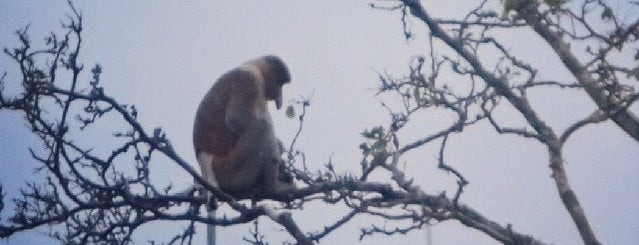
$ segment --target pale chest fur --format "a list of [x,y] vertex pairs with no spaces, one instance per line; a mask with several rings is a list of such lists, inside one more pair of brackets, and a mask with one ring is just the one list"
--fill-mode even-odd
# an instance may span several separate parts
[[254,60],[253,61],[249,61],[242,64],[239,69],[247,72],[253,77],[259,92],[258,93],[259,98],[255,101],[258,101],[258,104],[254,112],[256,116],[256,119],[266,119],[270,123],[272,123],[269,112],[268,111],[267,100],[265,96],[264,86],[265,80],[264,76],[260,68],[260,61]]

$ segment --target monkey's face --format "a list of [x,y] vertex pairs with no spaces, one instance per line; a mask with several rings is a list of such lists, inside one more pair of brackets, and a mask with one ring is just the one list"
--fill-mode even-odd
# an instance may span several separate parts
[[261,68],[263,75],[265,79],[265,94],[267,99],[275,101],[277,109],[280,109],[282,105],[282,88],[284,84],[290,83],[290,75],[288,69],[282,60],[278,57],[269,55],[261,58],[258,64]]
[[268,82],[266,83],[265,84],[265,95],[268,100],[272,100],[275,101],[276,107],[278,109],[280,109],[282,105],[282,87],[283,85],[278,82]]

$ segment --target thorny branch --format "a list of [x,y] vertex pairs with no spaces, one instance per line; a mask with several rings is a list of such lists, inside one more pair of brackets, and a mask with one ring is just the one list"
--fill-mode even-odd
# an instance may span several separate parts
[[[121,104],[108,94],[101,85],[102,66],[96,65],[90,70],[91,78],[87,85],[82,82],[84,67],[78,58],[81,50],[82,16],[74,8],[69,23],[64,26],[65,34],[61,36],[52,33],[46,40],[46,49],[33,50],[26,28],[17,32],[22,47],[4,50],[20,67],[22,93],[12,99],[0,92],[0,109],[22,112],[29,127],[44,145],[45,149],[30,149],[33,158],[41,164],[40,173],[46,176],[44,183],[29,183],[20,196],[11,200],[15,208],[9,219],[0,223],[0,237],[8,237],[16,233],[43,226],[53,226],[48,234],[64,243],[91,243],[100,242],[124,244],[131,243],[133,234],[147,223],[158,220],[186,221],[187,226],[171,239],[170,243],[191,244],[195,232],[195,224],[201,223],[227,226],[251,222],[262,216],[267,216],[280,225],[301,245],[317,242],[358,215],[370,215],[389,220],[414,220],[416,225],[400,229],[404,234],[434,220],[441,221],[453,219],[470,224],[503,241],[527,240],[531,238],[512,232],[505,235],[504,229],[475,211],[444,196],[426,194],[407,180],[396,165],[402,153],[427,142],[422,140],[402,150],[395,144],[392,158],[387,158],[391,153],[386,145],[393,136],[380,128],[364,133],[367,142],[363,144],[362,177],[337,173],[328,163],[328,170],[313,173],[304,165],[302,169],[295,168],[298,162],[305,162],[304,154],[292,143],[288,150],[289,168],[299,183],[299,190],[268,197],[286,203],[285,208],[299,208],[306,202],[342,203],[351,208],[351,212],[317,232],[305,232],[297,225],[289,211],[277,211],[269,204],[248,205],[237,201],[205,182],[194,169],[175,152],[168,138],[159,127],[148,132],[137,120],[138,110],[134,105]],[[193,189],[186,192],[174,191],[171,186],[161,187],[150,180],[150,166],[156,164],[158,156],[164,156],[179,166],[200,185],[213,192],[219,201],[228,203],[235,212],[227,214],[220,218],[210,218],[203,212],[206,199]],[[73,139],[104,119],[106,115],[115,115],[127,126],[111,135],[120,143],[108,154],[102,157],[89,146],[78,144]],[[457,98],[443,90],[438,90],[441,96],[432,100],[455,112],[460,118],[466,118],[466,107],[476,96]],[[390,171],[396,184],[368,181],[368,174],[376,169]],[[305,99],[296,104],[301,107],[300,125],[311,101]],[[390,207],[400,207],[405,213],[395,215],[379,211]],[[362,229],[362,238],[377,231]],[[1,197],[0,208],[5,208],[4,193]],[[393,130],[398,131],[402,127],[399,120]],[[465,125],[452,125],[456,132]],[[0,85],[9,82],[3,74]],[[38,60],[48,60],[45,65],[38,64]],[[302,125],[294,138],[300,137]],[[262,239],[257,235],[255,243]],[[431,103],[426,100],[419,103]]]
[[[358,215],[371,215],[390,220],[411,219],[419,224],[400,230],[404,233],[435,220],[457,219],[464,223],[472,223],[501,240],[530,239],[516,233],[510,233],[505,237],[494,229],[503,229],[473,210],[450,200],[443,195],[430,195],[423,192],[406,179],[397,167],[397,161],[402,153],[395,143],[392,163],[386,162],[389,151],[384,145],[389,136],[381,128],[374,130],[373,137],[364,133],[369,142],[363,144],[362,177],[337,173],[328,163],[328,170],[313,173],[306,167],[304,154],[292,142],[288,150],[288,168],[299,182],[299,190],[275,195],[268,198],[285,203],[284,208],[295,209],[308,202],[342,203],[353,210],[346,215],[317,232],[305,232],[297,225],[290,212],[275,210],[270,202],[251,205],[238,201],[206,183],[193,168],[175,152],[166,134],[159,127],[149,131],[137,120],[138,110],[134,105],[123,104],[107,94],[101,83],[102,66],[96,65],[90,70],[91,78],[87,83],[83,82],[84,65],[79,60],[82,43],[82,15],[69,3],[72,11],[63,35],[52,33],[45,41],[45,49],[36,49],[28,36],[28,27],[16,32],[22,46],[14,49],[5,48],[3,52],[18,65],[21,78],[22,92],[17,96],[10,98],[0,89],[0,109],[18,111],[24,115],[28,126],[44,145],[44,149],[30,149],[31,157],[42,165],[38,172],[45,176],[43,183],[28,183],[19,196],[10,200],[14,209],[0,225],[0,237],[5,238],[17,233],[44,226],[50,226],[49,234],[64,243],[110,243],[125,244],[132,243],[133,234],[147,223],[158,220],[184,221],[186,225],[168,243],[191,244],[196,233],[195,224],[200,223],[228,226],[254,221],[261,216],[266,216],[283,227],[300,245],[317,242]],[[159,186],[151,181],[149,167],[157,162],[160,155],[167,158],[179,166],[200,185],[213,192],[217,199],[228,204],[235,212],[226,214],[221,218],[210,218],[203,212],[206,200],[194,189],[176,191],[170,186]],[[75,139],[105,118],[107,114],[127,126],[111,134],[118,143],[107,156],[98,154],[91,146],[79,144]],[[472,98],[442,98],[437,100],[462,118],[466,117],[465,107]],[[367,175],[375,169],[384,169],[393,173],[393,179],[401,188],[397,189],[393,184],[369,181]],[[310,100],[304,99],[296,104],[301,107],[300,126],[295,139],[300,136],[302,125]],[[393,207],[401,207],[405,214],[391,215],[378,210]],[[5,196],[0,185],[0,211],[5,212]],[[0,77],[0,88],[7,82],[7,75]],[[362,238],[375,232],[362,229]],[[255,236],[254,242],[261,243],[263,238]],[[427,142],[423,141],[414,143],[413,148]],[[303,168],[296,168],[297,162],[302,162]],[[456,130],[464,125],[452,125]],[[394,130],[402,128],[398,123]],[[372,142],[373,149],[367,149]]]
[[[440,167],[442,166],[445,143],[450,135],[461,132],[465,128],[485,119],[500,134],[512,134],[532,139],[547,146],[553,178],[562,201],[586,244],[599,244],[575,193],[571,189],[564,167],[562,148],[571,134],[587,125],[611,119],[624,131],[635,140],[639,139],[639,121],[629,108],[637,99],[637,81],[639,77],[639,44],[639,18],[620,17],[606,2],[593,0],[577,1],[541,1],[513,0],[497,2],[504,7],[502,14],[490,7],[497,1],[483,0],[462,19],[441,19],[432,16],[419,0],[399,0],[395,1],[382,1],[373,7],[390,11],[401,10],[401,21],[405,34],[417,26],[407,26],[407,15],[423,23],[429,30],[429,58],[418,57],[418,65],[410,67],[409,75],[403,78],[394,78],[388,75],[380,75],[381,93],[398,95],[404,102],[400,110],[390,110],[393,114],[391,128],[396,131],[409,121],[413,112],[434,108],[443,108],[456,112],[459,116],[452,126],[426,136],[416,142],[404,144],[401,153],[442,138],[440,153]],[[530,104],[527,91],[550,86],[565,89],[584,89],[598,107],[597,111],[570,125],[563,133],[559,134],[544,121]],[[535,32],[554,50],[565,67],[576,78],[576,83],[542,80],[538,76],[538,69],[527,63],[524,58],[513,55],[507,42],[498,40],[496,33],[520,29],[529,27]],[[510,106],[521,114],[528,124],[518,128],[504,127],[494,116],[494,108]],[[443,65],[465,79],[465,86],[455,86],[458,91],[451,91],[447,82],[439,78]],[[580,62],[570,45],[583,48],[590,57]],[[484,62],[483,57],[486,52],[491,52],[500,58],[496,63]],[[620,54],[636,52],[633,63],[618,58]],[[463,190],[464,177],[450,169],[460,180],[455,202]],[[446,45],[449,49],[433,51],[435,41]],[[603,31],[593,26],[603,22],[611,25]],[[468,117],[469,112],[475,113],[475,117]]]
[[[634,77],[635,83],[639,76],[639,67],[627,67],[623,65],[617,65],[613,64],[614,56],[612,50],[616,49],[619,53],[636,51],[636,43],[639,38],[639,18],[627,24],[622,24],[612,12],[612,8],[602,1],[585,1],[578,12],[568,8],[562,8],[555,14],[540,11],[539,5],[533,4],[523,7],[517,12],[535,32],[546,41],[562,61],[565,67],[569,70],[600,109],[630,136],[639,142],[639,118],[627,108],[636,100],[631,98],[636,94],[632,85],[624,85],[622,75],[628,78]],[[589,45],[585,50],[592,55],[591,60],[585,64],[577,58],[573,52],[569,43],[564,40],[563,36],[581,41],[595,40],[600,46],[598,51],[593,51]],[[600,9],[602,13],[600,18],[614,24],[614,29],[609,33],[599,33],[592,28],[592,17],[587,17]],[[574,23],[582,26],[587,30],[586,34],[576,34],[578,28],[567,29],[559,24],[562,19],[568,19]],[[634,56],[636,61],[639,56]],[[552,30],[553,26],[558,30]]]
[[[61,37],[53,33],[45,39],[46,49],[34,50],[28,35],[28,27],[16,32],[22,46],[12,50],[5,48],[3,52],[19,65],[23,92],[18,97],[8,98],[0,89],[0,109],[20,111],[24,113],[28,125],[44,144],[44,149],[30,149],[33,159],[43,164],[39,171],[46,176],[46,183],[29,183],[20,196],[11,200],[15,209],[6,223],[0,223],[0,237],[8,237],[15,233],[44,225],[63,224],[61,228],[50,231],[51,236],[65,243],[129,243],[135,230],[145,224],[155,220],[180,220],[189,221],[188,226],[170,242],[173,243],[191,243],[195,230],[195,222],[226,226],[248,222],[268,213],[264,207],[248,207],[204,182],[197,172],[175,152],[165,134],[158,127],[149,134],[137,120],[137,109],[131,105],[121,104],[106,94],[100,83],[101,66],[96,65],[91,69],[92,79],[84,86],[80,75],[85,69],[78,59],[82,43],[82,15],[68,2],[72,11],[67,24],[62,25],[66,32]],[[172,160],[200,184],[216,194],[218,199],[226,202],[240,214],[216,220],[209,218],[199,212],[206,199],[195,192],[175,193],[170,186],[162,188],[152,183],[149,178],[149,166],[153,163],[152,156],[162,155]],[[102,157],[86,146],[77,144],[71,137],[88,129],[106,114],[117,114],[129,128],[114,133],[112,137],[125,141],[107,156]],[[297,225],[283,215],[277,222],[293,230]],[[66,71],[71,73],[68,81],[60,81]],[[0,81],[0,88],[5,87],[6,75]],[[48,61],[44,64],[38,64],[40,59]],[[0,212],[5,207],[3,198]]]
[[[442,221],[456,220],[505,244],[544,244],[534,238],[493,221],[460,202],[460,197],[469,181],[445,157],[447,144],[467,128],[483,122],[489,123],[499,134],[511,134],[531,139],[547,146],[554,180],[560,196],[587,244],[598,244],[574,192],[570,188],[563,165],[562,147],[573,133],[587,125],[611,119],[633,138],[637,118],[627,109],[639,98],[635,88],[639,68],[613,62],[609,57],[614,51],[637,46],[637,21],[627,24],[608,11],[609,7],[599,1],[585,1],[583,5],[592,5],[601,9],[614,28],[613,34],[595,32],[587,15],[593,8],[570,9],[562,6],[526,5],[509,6],[502,15],[488,7],[488,0],[483,1],[460,20],[432,18],[418,0],[381,1],[371,6],[391,11],[400,11],[404,38],[414,40],[415,36],[411,29],[419,27],[413,20],[426,25],[430,31],[428,39],[430,49],[427,55],[413,57],[406,75],[398,78],[379,73],[379,96],[393,96],[400,101],[399,105],[384,103],[393,118],[387,127],[377,127],[363,132],[361,176],[337,173],[330,161],[325,171],[307,169],[304,153],[294,145],[301,133],[310,98],[295,103],[301,110],[298,130],[288,149],[287,168],[295,178],[299,189],[268,197],[281,203],[262,203],[252,205],[236,200],[205,182],[194,169],[175,152],[168,138],[160,127],[150,131],[138,123],[136,106],[123,104],[107,94],[100,84],[101,66],[95,65],[91,70],[92,79],[86,85],[81,78],[85,67],[78,59],[81,48],[82,16],[70,3],[72,13],[62,35],[51,34],[46,40],[46,49],[34,50],[25,28],[17,32],[21,47],[3,51],[20,67],[22,94],[10,99],[3,92],[3,85],[8,82],[5,72],[0,78],[0,110],[18,111],[23,114],[28,126],[44,145],[44,149],[30,149],[31,156],[42,165],[39,172],[45,176],[43,183],[29,183],[11,203],[14,208],[8,219],[0,222],[0,238],[42,226],[54,226],[49,235],[65,243],[91,243],[100,242],[128,244],[137,229],[152,221],[161,220],[183,221],[188,225],[172,238],[169,243],[192,244],[196,223],[228,226],[252,222],[262,215],[284,227],[298,245],[316,243],[360,214],[377,217],[385,222],[406,221],[410,224],[388,227],[374,224],[361,230],[360,239],[376,234],[404,234]],[[576,78],[577,83],[538,79],[536,68],[511,53],[508,46],[491,35],[493,30],[532,27],[556,52]],[[559,135],[543,121],[529,103],[527,91],[542,87],[586,90],[598,106],[597,111],[576,122]],[[399,167],[403,155],[428,144],[439,144],[438,167],[457,178],[458,188],[452,199],[442,194],[425,194]],[[210,218],[203,212],[206,199],[196,191],[178,192],[169,186],[161,187],[149,180],[150,166],[157,163],[159,156],[164,156],[179,166],[200,185],[214,193],[217,200],[227,203],[234,211],[219,218]],[[287,209],[297,209],[310,202],[341,203],[351,210],[319,231],[303,231]],[[127,126],[112,135],[120,143],[106,156],[101,156],[89,146],[79,144],[73,139],[104,119],[106,115],[114,115]],[[410,142],[404,142],[399,133],[418,112],[435,109],[454,115],[454,119],[447,127]],[[580,62],[564,58],[576,59],[562,38],[570,38],[574,41],[595,40],[606,44],[596,52],[590,47],[591,59]],[[522,115],[528,124],[518,128],[504,126],[494,115],[496,108],[510,106]],[[501,56],[495,64],[485,63],[478,57],[486,48]],[[463,80],[466,86],[453,86],[445,81],[450,70]],[[374,181],[369,178],[374,171],[387,171],[392,177],[386,181]],[[248,243],[266,244],[256,224]],[[0,212],[6,212],[5,194],[0,184]],[[453,54],[434,49],[434,42],[445,43]],[[565,27],[561,18],[567,18],[585,28]],[[284,211],[274,209],[275,204],[284,207]]]

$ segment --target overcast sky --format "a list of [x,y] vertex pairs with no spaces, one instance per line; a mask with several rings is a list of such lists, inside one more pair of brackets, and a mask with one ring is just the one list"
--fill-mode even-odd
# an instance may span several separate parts
[[[293,82],[284,89],[285,102],[313,95],[304,130],[298,146],[305,151],[310,169],[320,169],[330,157],[338,171],[359,174],[361,131],[374,126],[388,124],[389,117],[374,92],[378,84],[375,71],[384,71],[397,76],[404,74],[411,57],[427,51],[423,23],[412,21],[417,38],[409,43],[403,37],[399,13],[370,9],[367,1],[334,1],[87,1],[76,4],[84,16],[83,48],[80,58],[87,68],[98,62],[103,68],[102,83],[107,93],[122,103],[135,104],[140,113],[139,120],[148,129],[163,127],[180,156],[196,166],[191,140],[192,120],[200,99],[219,75],[248,59],[266,54],[278,54],[289,66]],[[501,225],[513,224],[514,229],[553,244],[581,244],[581,238],[562,204],[550,176],[546,148],[532,141],[510,136],[499,136],[486,125],[482,124],[452,138],[447,159],[471,181],[460,200]],[[566,166],[571,182],[600,241],[605,244],[639,244],[639,145],[610,122],[587,127],[572,137],[565,149]],[[38,147],[40,143],[30,134],[20,113],[1,111],[0,116],[0,180],[11,197],[27,181],[38,181],[33,174],[34,161],[29,157],[28,147]],[[59,21],[68,10],[64,1],[20,1],[0,0],[0,46],[12,47],[18,45],[14,30],[30,24],[30,35],[33,41],[40,44],[50,30],[59,31]],[[584,117],[594,110],[594,104],[580,92],[532,92],[532,104],[547,122],[558,131],[565,129],[571,121]],[[406,156],[406,170],[427,193],[454,192],[455,178],[436,169],[437,146],[433,145]],[[508,40],[514,53],[527,58],[530,63],[544,69],[540,76],[571,82],[573,78],[561,68],[556,56],[531,32],[500,35]],[[432,233],[434,244],[496,244],[492,239],[453,220],[433,227]],[[344,208],[321,205],[309,205],[294,215],[303,231],[315,231],[344,214]],[[159,159],[152,167],[152,177],[161,185],[169,182],[185,187],[193,180],[170,161]],[[348,226],[322,240],[323,244],[357,243],[359,227],[369,224],[384,225],[383,221],[363,216],[356,219]],[[428,114],[415,121],[404,135],[406,142],[432,133],[450,119],[447,115]],[[431,14],[438,16],[456,16],[475,5],[477,1],[424,1]],[[404,236],[366,238],[363,244],[425,244],[426,231],[416,231]],[[298,125],[272,106],[271,110],[279,137],[288,145]],[[105,122],[99,130],[77,139],[109,153],[107,134],[119,125]],[[248,225],[218,229],[219,244],[235,244],[248,234]],[[134,236],[140,244],[155,237],[168,239],[166,222],[149,225]],[[7,92],[16,93],[17,67],[5,55],[0,60],[0,72],[7,71]],[[44,234],[24,231],[7,240],[0,240],[0,244],[34,244],[47,239]],[[277,224],[262,218],[266,235],[275,244],[289,238]],[[517,124],[519,119],[506,111],[500,119]],[[197,241],[204,242],[204,230],[199,225]],[[632,112],[639,113],[635,105]]]

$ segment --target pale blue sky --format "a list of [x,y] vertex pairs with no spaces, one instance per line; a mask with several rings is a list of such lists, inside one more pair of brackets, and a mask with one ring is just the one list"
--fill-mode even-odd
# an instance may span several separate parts
[[[412,21],[418,38],[411,42],[404,41],[398,12],[371,10],[365,1],[279,1],[264,1],[85,1],[77,4],[84,17],[84,42],[81,60],[88,68],[97,62],[103,66],[102,83],[108,93],[123,103],[135,104],[140,113],[139,120],[148,129],[162,126],[180,155],[195,166],[191,142],[192,119],[198,102],[217,76],[245,60],[268,53],[280,55],[288,64],[292,75],[292,83],[284,89],[285,102],[304,96],[314,95],[299,147],[306,151],[309,168],[318,169],[331,157],[338,171],[359,173],[361,130],[389,122],[386,111],[374,95],[378,82],[374,71],[384,71],[399,76],[405,72],[411,56],[425,53],[426,47],[423,23]],[[451,139],[448,158],[471,182],[461,200],[488,217],[504,225],[510,223],[517,230],[553,244],[581,244],[580,236],[562,205],[550,176],[546,149],[535,142],[510,136],[498,136],[488,125],[481,125]],[[639,145],[612,124],[606,123],[588,127],[573,136],[565,148],[566,167],[572,184],[600,241],[606,244],[639,244]],[[11,196],[26,181],[38,180],[31,172],[35,164],[30,158],[26,147],[40,147],[37,139],[30,135],[20,114],[2,111],[0,117],[0,181]],[[30,23],[30,37],[38,44],[50,30],[59,30],[59,21],[68,10],[64,1],[16,1],[0,0],[0,46],[13,47],[18,43],[13,31]],[[567,127],[568,122],[582,118],[594,109],[594,104],[581,93],[541,91],[530,95],[532,103],[546,121],[558,131]],[[508,39],[515,54],[525,56],[529,62],[542,68],[541,76],[560,80],[573,79],[559,65],[557,57],[531,32],[500,34]],[[406,170],[424,190],[432,194],[445,190],[454,193],[455,179],[436,169],[437,144],[408,155]],[[433,227],[433,244],[496,244],[492,239],[453,220]],[[294,215],[303,231],[313,231],[344,214],[344,208],[309,205]],[[174,183],[182,187],[192,182],[190,177],[168,161],[159,158],[152,167],[152,176],[158,184]],[[363,216],[356,219],[348,226],[322,240],[323,244],[357,243],[359,227],[369,224],[383,225],[382,221]],[[403,136],[408,142],[435,130],[451,117],[425,114],[413,122]],[[108,152],[108,134],[119,126],[107,121],[77,140]],[[461,13],[465,9],[476,5],[476,1],[425,1],[430,11],[437,16]],[[363,244],[425,244],[425,232],[417,231],[404,236],[366,238]],[[279,137],[288,144],[296,130],[296,122],[273,108],[271,110]],[[172,226],[167,222],[152,224],[133,236],[142,244],[148,238],[168,238],[174,234],[165,232]],[[248,225],[219,229],[220,244],[235,244],[248,234]],[[34,244],[47,238],[39,232],[22,232],[0,244]],[[262,218],[267,237],[275,244],[289,237],[273,222]],[[0,71],[8,71],[8,83],[15,81],[15,65],[4,56],[0,60]],[[517,125],[519,118],[506,110],[499,115],[501,120]],[[198,241],[204,242],[204,231],[200,225]],[[8,84],[7,91],[17,91]],[[639,113],[636,105],[632,110]]]

